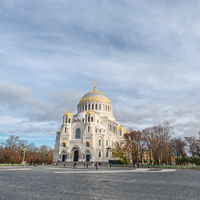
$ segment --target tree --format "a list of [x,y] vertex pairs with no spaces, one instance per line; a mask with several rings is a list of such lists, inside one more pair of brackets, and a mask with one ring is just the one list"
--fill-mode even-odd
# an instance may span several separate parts
[[114,159],[118,159],[127,165],[130,161],[130,155],[128,151],[123,147],[122,143],[116,142],[114,148],[112,148],[112,157],[113,155]]
[[173,129],[173,128],[168,121],[166,121],[161,124],[146,128],[142,131],[143,135],[144,141],[146,141],[146,146],[150,153],[152,152],[154,163],[158,163],[157,164],[165,162],[166,163],[171,161],[171,157],[170,140],[173,134],[174,134]]
[[189,148],[189,153],[193,154],[192,155],[192,157],[196,156],[200,157],[200,132],[198,132],[199,134],[199,138],[198,140],[195,136],[189,137],[185,137],[185,139]]
[[[132,131],[132,132],[128,134],[124,134],[124,148],[131,156],[132,161],[133,165],[138,162],[139,158],[139,149],[140,145],[142,138],[141,140],[142,135],[140,131]],[[142,152],[140,152],[140,155],[142,155]]]

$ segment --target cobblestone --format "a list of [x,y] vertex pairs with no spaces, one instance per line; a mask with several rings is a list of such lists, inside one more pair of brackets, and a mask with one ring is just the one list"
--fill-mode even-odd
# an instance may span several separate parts
[[[200,200],[200,172],[195,170],[178,170],[170,172],[163,172],[154,169],[152,173],[143,171],[135,173],[133,172],[126,172],[110,173],[111,171],[124,170],[133,170],[133,168],[116,168],[100,167],[99,171],[104,171],[107,173],[95,173],[95,169],[92,167],[88,169],[80,168],[76,169],[68,168],[58,168],[50,166],[46,167],[39,166],[37,167],[0,167],[0,199],[4,200],[27,199],[25,200],[40,199],[44,200],[47,199],[57,199],[55,200],[63,199],[109,199],[155,199],[191,199]],[[88,173],[69,173],[72,171],[84,171],[88,170]],[[61,173],[63,172],[69,172],[67,173]]]

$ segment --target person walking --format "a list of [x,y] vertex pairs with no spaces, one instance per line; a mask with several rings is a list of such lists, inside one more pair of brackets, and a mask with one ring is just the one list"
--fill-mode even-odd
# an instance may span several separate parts
[[87,169],[88,167],[88,162],[86,165]]
[[85,162],[84,164],[84,169],[85,167]]
[[96,162],[95,167],[96,165],[96,170],[98,170],[98,166]]
[[66,167],[65,164],[64,162],[64,167]]

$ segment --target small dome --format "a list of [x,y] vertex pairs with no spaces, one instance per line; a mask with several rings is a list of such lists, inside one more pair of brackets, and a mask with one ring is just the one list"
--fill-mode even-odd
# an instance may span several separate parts
[[127,130],[126,129],[125,134],[129,134],[131,133]]
[[125,127],[124,127],[120,125],[118,128],[118,130],[125,130]]
[[61,129],[60,129],[56,132],[61,132]]
[[66,116],[73,116],[73,115],[69,110],[63,115]]
[[94,115],[95,114],[94,111],[90,110],[88,111],[87,111],[86,115]]

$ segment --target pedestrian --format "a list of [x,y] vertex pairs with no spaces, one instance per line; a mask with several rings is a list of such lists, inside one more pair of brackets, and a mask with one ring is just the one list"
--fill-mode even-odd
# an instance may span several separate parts
[[84,164],[84,169],[85,167],[85,162]]
[[65,164],[64,162],[64,166],[65,168]]
[[139,163],[137,164],[138,166],[139,169]]
[[98,166],[96,162],[96,166],[95,164],[96,168],[96,170],[98,170]]
[[57,165],[55,162],[55,167]]
[[110,166],[111,168],[111,164],[110,162]]
[[75,168],[75,162],[73,168],[74,170]]
[[75,163],[75,170],[76,168],[76,161]]

